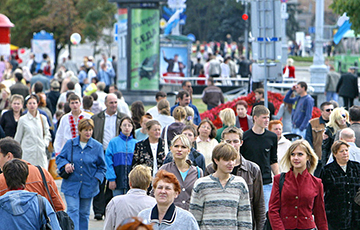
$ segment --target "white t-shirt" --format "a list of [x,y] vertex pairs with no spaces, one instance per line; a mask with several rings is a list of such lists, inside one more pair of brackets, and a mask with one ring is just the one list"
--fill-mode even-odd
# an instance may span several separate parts
[[158,143],[150,143],[150,145],[153,157],[153,177],[155,177],[157,172],[157,155]]

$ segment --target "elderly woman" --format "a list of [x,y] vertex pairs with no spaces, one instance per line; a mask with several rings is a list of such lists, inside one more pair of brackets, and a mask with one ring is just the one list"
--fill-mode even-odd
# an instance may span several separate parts
[[39,165],[47,169],[48,167],[48,162],[46,152],[46,148],[49,144],[51,137],[49,130],[49,126],[47,120],[45,116],[39,113],[38,108],[39,98],[37,95],[33,94],[27,97],[26,101],[26,105],[28,112],[20,118],[18,124],[16,133],[14,139],[20,143],[23,151],[23,159],[34,165]]
[[[291,229],[314,229],[315,227],[319,230],[328,230],[324,205],[323,194],[323,187],[321,180],[311,175],[316,167],[318,158],[314,151],[306,140],[297,140],[290,146],[282,160],[283,165],[290,169],[286,174],[279,174],[274,177],[274,182],[269,203],[269,210],[268,214],[272,229],[280,230]],[[284,176],[284,180],[281,192],[279,186],[281,176]]]
[[239,100],[236,104],[235,106],[237,115],[236,122],[236,127],[241,128],[244,132],[252,128],[253,126],[253,121],[252,116],[251,116],[247,114],[248,106],[247,102],[243,100]]
[[230,127],[235,126],[236,120],[235,112],[230,108],[226,108],[226,109],[220,111],[219,116],[223,124],[223,127],[217,130],[217,133],[215,139],[219,142],[221,142],[221,135],[224,129],[225,129],[228,127]]
[[103,149],[102,145],[92,137],[94,126],[93,120],[84,118],[79,122],[78,127],[79,136],[76,137],[67,141],[62,149],[61,153],[57,156],[56,161],[59,170],[64,169],[70,176],[62,181],[61,189],[65,196],[68,214],[74,222],[75,230],[87,230],[88,227],[91,203],[92,198],[99,193],[99,184],[101,184],[104,179],[106,170]]
[[329,230],[335,230],[339,229],[346,230],[360,229],[360,207],[353,201],[360,186],[360,163],[349,160],[349,144],[344,141],[337,141],[333,144],[331,149],[335,160],[331,163],[325,166],[324,167],[320,177],[321,177],[324,186],[325,200],[325,206],[328,222]]
[[13,96],[12,94],[10,101],[11,107],[12,108],[7,111],[1,116],[0,124],[4,131],[6,136],[14,137],[17,129],[18,122],[19,120],[22,115],[22,110],[24,102],[24,100],[23,96],[18,94],[14,94]]
[[323,162],[323,165],[325,165],[329,158],[331,153],[331,147],[334,142],[335,136],[337,132],[347,127],[349,127],[349,115],[347,111],[343,108],[338,108],[334,109],[330,116],[329,122],[326,125],[325,132],[323,136],[322,149],[322,157],[321,161]]
[[291,142],[282,135],[283,127],[283,125],[281,121],[277,120],[273,120],[269,122],[269,125],[268,130],[275,133],[277,135],[278,139],[277,155],[279,166],[279,171],[282,172],[287,172],[286,168],[285,166],[281,164],[281,161],[289,147],[291,146]]
[[212,152],[215,147],[218,143],[219,142],[215,139],[216,135],[216,128],[212,122],[208,119],[206,118],[201,121],[197,129],[197,131],[199,135],[196,139],[197,151],[198,151],[204,155],[205,159],[205,164],[206,166],[212,162]]
[[173,157],[173,162],[168,163],[163,165],[159,170],[163,169],[174,174],[178,180],[180,184],[181,188],[180,194],[175,198],[174,203],[175,205],[184,209],[189,210],[190,199],[192,190],[195,182],[198,178],[202,177],[203,175],[202,169],[198,167],[192,165],[191,161],[187,160],[189,154],[191,149],[191,143],[187,136],[183,134],[174,137],[172,141],[171,150]]
[[181,187],[179,182],[174,174],[163,170],[159,170],[155,178],[153,183],[155,199],[156,199],[157,203],[153,208],[146,209],[140,212],[138,216],[152,223],[155,223],[154,228],[155,230],[162,229],[188,229],[195,230],[199,229],[198,225],[193,215],[189,212],[183,209],[176,207],[174,203],[175,198],[178,197],[181,191]]

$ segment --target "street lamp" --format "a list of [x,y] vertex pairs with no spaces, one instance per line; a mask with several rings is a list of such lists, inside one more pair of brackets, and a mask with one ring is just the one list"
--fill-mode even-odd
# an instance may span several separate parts
[[248,29],[248,3],[252,2],[250,1],[252,0],[236,0],[237,2],[237,3],[241,1],[242,6],[243,5],[245,4],[245,8],[244,13],[242,16],[242,18],[245,22],[245,27],[244,34],[245,42],[244,40],[245,46],[245,55],[246,59],[249,59],[248,42],[248,34],[249,36]]

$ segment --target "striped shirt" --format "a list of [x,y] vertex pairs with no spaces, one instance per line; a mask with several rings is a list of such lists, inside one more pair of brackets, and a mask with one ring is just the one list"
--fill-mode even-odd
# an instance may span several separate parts
[[211,230],[214,229],[237,229],[252,230],[252,221],[251,210],[248,187],[245,181],[242,177],[232,175],[224,187],[220,183],[219,179],[211,175],[199,179],[195,182],[190,202],[190,211],[194,216],[198,223],[201,229]]

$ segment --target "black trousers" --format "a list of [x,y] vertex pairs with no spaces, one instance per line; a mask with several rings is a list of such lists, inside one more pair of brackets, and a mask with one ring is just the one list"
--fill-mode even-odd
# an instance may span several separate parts
[[109,183],[105,178],[103,182],[103,183],[99,185],[100,191],[93,199],[93,208],[94,214],[100,214],[105,215],[105,212],[107,204],[109,203],[113,196],[112,192],[113,191],[109,189]]
[[354,105],[354,98],[346,97],[343,96],[344,106],[346,110],[350,110],[348,109]]

